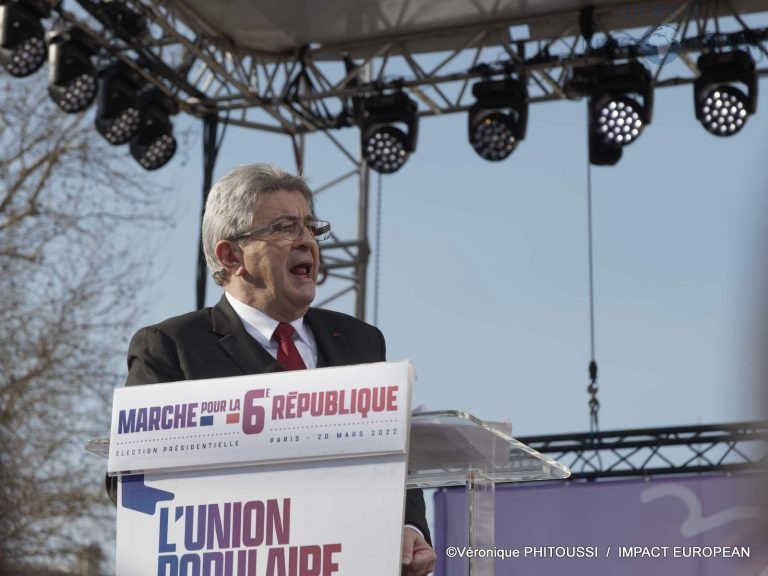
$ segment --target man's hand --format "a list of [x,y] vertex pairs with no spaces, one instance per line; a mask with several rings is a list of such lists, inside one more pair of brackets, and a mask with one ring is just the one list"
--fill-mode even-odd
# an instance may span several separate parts
[[434,570],[436,559],[436,554],[432,548],[418,531],[408,527],[404,527],[402,554],[402,566],[401,575],[406,576],[425,576]]

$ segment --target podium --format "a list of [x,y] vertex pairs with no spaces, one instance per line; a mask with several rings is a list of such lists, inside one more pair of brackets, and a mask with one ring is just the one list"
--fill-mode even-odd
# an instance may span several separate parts
[[[495,485],[501,483],[566,479],[571,471],[563,465],[539,453],[513,438],[503,423],[485,422],[463,411],[438,411],[413,414],[410,420],[410,448],[408,462],[408,487],[435,488],[451,486],[466,486],[467,547],[472,550],[491,550],[494,543]],[[472,576],[493,576],[495,557],[470,555],[465,557],[468,573]]]
[[[425,488],[455,485],[467,486],[468,547],[484,549],[493,545],[494,483],[567,478],[569,470],[518,442],[498,426],[457,411],[410,414],[410,398],[413,373],[410,363],[398,362],[121,388],[115,391],[111,440],[89,442],[88,450],[109,456],[108,473],[119,477],[117,575],[200,576],[328,576],[335,574],[399,575],[405,486]],[[473,576],[493,574],[493,559],[470,558],[468,569]]]

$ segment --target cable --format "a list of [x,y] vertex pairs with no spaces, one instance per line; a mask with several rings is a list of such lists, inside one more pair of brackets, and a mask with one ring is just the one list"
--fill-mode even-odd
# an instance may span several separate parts
[[597,380],[598,374],[598,366],[596,361],[595,342],[594,272],[593,222],[591,163],[589,156],[589,145],[587,145],[587,206],[588,262],[589,298],[590,328],[590,361],[588,367],[590,382],[587,389],[590,398],[588,403],[590,418],[590,440],[595,449],[594,455],[585,460],[584,464],[585,468],[593,458],[597,458],[598,471],[602,470],[602,460],[597,447],[597,435],[599,431],[599,423],[598,416],[600,405],[597,396],[599,389]]
[[594,276],[593,222],[591,164],[588,159],[587,166],[587,215],[588,237],[588,267],[589,289],[590,335],[590,361],[588,369],[590,378],[590,383],[588,387],[590,416],[590,430],[593,434],[599,431],[598,414],[600,405],[597,398],[598,388],[597,380],[598,368],[596,360],[595,345]]
[[381,247],[382,210],[382,174],[377,172],[377,196],[376,219],[375,255],[374,264],[374,305],[373,324],[378,327],[379,298],[380,284]]

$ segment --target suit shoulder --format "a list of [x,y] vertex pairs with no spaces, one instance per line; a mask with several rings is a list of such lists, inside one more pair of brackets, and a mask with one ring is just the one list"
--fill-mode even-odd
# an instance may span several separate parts
[[345,313],[319,308],[311,308],[309,313],[317,320],[324,324],[347,327],[362,330],[370,330],[380,332],[378,328],[359,319]]
[[328,339],[335,344],[342,343],[347,356],[345,361],[341,363],[351,364],[382,361],[386,359],[386,344],[382,332],[376,327],[347,314],[323,309],[311,308],[305,316],[320,346],[322,340],[329,344]]
[[170,318],[158,323],[142,328],[135,333],[130,342],[128,352],[128,372],[127,385],[177,381],[200,378],[193,364],[200,358],[205,358],[204,352],[214,346],[215,341],[212,334],[210,308],[197,311]]

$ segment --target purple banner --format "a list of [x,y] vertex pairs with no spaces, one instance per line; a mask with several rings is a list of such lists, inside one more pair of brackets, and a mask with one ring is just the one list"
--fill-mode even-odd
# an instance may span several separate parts
[[466,576],[469,556],[495,558],[495,575],[550,576],[561,573],[576,576],[608,575],[613,576],[768,576],[768,538],[764,508],[759,505],[768,490],[764,476],[747,473],[734,475],[669,476],[652,479],[613,480],[525,484],[498,486],[496,491],[495,548],[474,550],[467,547],[465,495],[462,488],[441,489],[435,493],[435,542],[438,559],[436,576]]

